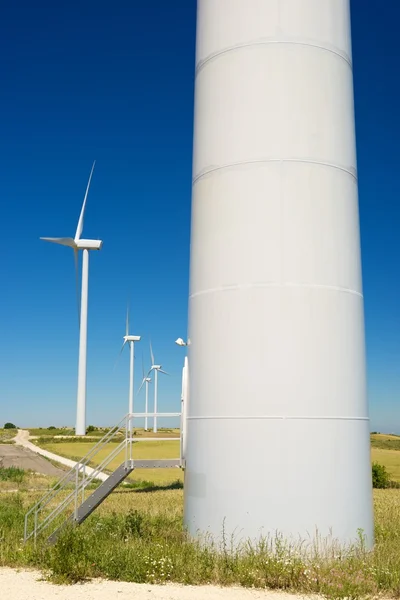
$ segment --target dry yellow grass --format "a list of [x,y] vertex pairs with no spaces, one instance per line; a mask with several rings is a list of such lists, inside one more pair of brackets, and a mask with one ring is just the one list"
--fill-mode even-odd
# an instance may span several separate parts
[[372,448],[371,451],[372,462],[376,462],[384,466],[385,466],[391,477],[395,481],[400,481],[400,451],[396,450],[389,450],[377,448]]
[[295,592],[337,600],[371,598],[400,598],[400,490],[374,490],[376,542],[374,551],[365,553],[361,547],[325,560],[322,555],[303,557],[296,547],[282,546],[277,554],[273,554],[264,544],[236,553],[195,544],[186,537],[182,526],[183,490],[169,490],[153,492],[117,489],[81,527],[66,531],[58,544],[50,547],[43,545],[21,545],[24,511],[39,495],[27,491],[17,495],[0,493],[0,526],[3,533],[0,548],[0,565],[28,568],[36,567],[51,575],[55,581],[77,582],[89,578],[101,577],[112,580],[187,584],[214,583],[218,585],[268,588]]
[[57,478],[51,477],[45,475],[27,472],[22,482],[17,484],[15,481],[0,481],[0,492],[9,492],[13,490],[23,492],[31,490],[41,490],[45,491],[57,483]]
[[161,490],[152,492],[132,490],[126,490],[119,488],[109,496],[97,510],[97,514],[102,515],[107,515],[115,513],[122,514],[126,514],[131,510],[137,510],[155,516],[167,514],[171,517],[179,516],[183,516],[183,490]]
[[[173,459],[179,457],[179,441],[160,441],[146,441],[138,442],[133,444],[133,458],[140,459]],[[141,469],[135,470],[130,479],[139,480],[147,480],[159,484],[169,483],[178,480],[182,480],[182,473],[181,469],[176,468],[172,469]],[[93,444],[83,443],[66,443],[45,444],[43,447],[50,451],[65,457],[79,460],[87,454],[93,446]],[[117,443],[110,443],[94,457],[93,463],[99,464],[117,447]],[[122,452],[107,466],[108,470],[114,470],[122,463],[125,457],[124,452]]]
[[371,434],[371,439],[377,439],[392,440],[396,441],[400,440],[400,436],[393,435],[387,434]]

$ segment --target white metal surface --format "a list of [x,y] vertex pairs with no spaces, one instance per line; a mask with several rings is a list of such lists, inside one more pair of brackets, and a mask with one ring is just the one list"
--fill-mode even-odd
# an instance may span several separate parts
[[144,427],[145,431],[148,431],[148,419],[147,415],[148,411],[148,392],[149,378],[146,377],[145,382],[145,412],[146,414]]
[[86,392],[87,386],[86,382],[87,376],[87,325],[88,303],[88,287],[89,265],[89,251],[84,248],[82,259],[82,273],[81,296],[80,330],[79,345],[78,379],[77,400],[76,427],[76,435],[80,435],[84,436],[86,433]]
[[153,430],[156,434],[158,430],[157,425],[157,410],[158,390],[158,369],[154,367],[154,411]]
[[[96,240],[82,239],[81,236],[83,230],[85,210],[91,182],[95,165],[94,160],[90,174],[78,222],[75,237],[73,238],[68,237],[60,238],[41,237],[42,240],[72,248],[74,252],[77,281],[78,282],[78,251],[83,250],[82,275],[82,285],[80,307],[80,334],[79,353],[78,376],[76,435],[86,435],[86,373],[87,351],[87,319],[88,297],[88,263],[89,259],[88,250],[100,250],[102,246],[102,240]],[[77,284],[77,294],[78,292],[78,283]]]
[[307,539],[332,535],[344,544],[357,538],[357,530],[362,528],[370,546],[373,542],[372,500],[368,411],[366,392],[364,325],[359,229],[349,0],[198,0],[189,326],[190,401],[187,406],[185,494],[185,521],[191,533],[211,532],[216,538],[234,533],[236,540],[281,532],[284,536]]
[[[128,411],[131,415],[134,411],[134,342],[130,340],[129,344],[130,348],[130,368],[129,391],[129,404]],[[130,422],[128,427],[132,427],[132,422]]]
[[181,426],[180,424],[181,432],[181,455],[184,462],[186,455],[186,419],[187,415],[188,393],[188,358],[186,355],[184,361],[184,366],[182,370],[182,380],[181,403]]

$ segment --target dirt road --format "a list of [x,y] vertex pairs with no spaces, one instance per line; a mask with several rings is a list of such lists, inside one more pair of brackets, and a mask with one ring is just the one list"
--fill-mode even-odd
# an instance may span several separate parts
[[28,449],[18,445],[6,445],[0,444],[0,466],[5,467],[18,467],[26,470],[30,470],[36,473],[58,477],[62,476],[64,472],[37,454]]
[[19,600],[130,600],[190,600],[305,600],[300,596],[265,591],[249,590],[242,588],[220,588],[212,586],[201,586],[197,587],[170,585],[161,586],[103,581],[98,581],[82,585],[66,586],[56,586],[40,581],[40,573],[25,571],[18,572],[4,567],[0,572],[0,583],[1,597]]
[[[46,457],[63,465],[67,467],[72,468],[76,465],[75,461],[65,458],[41,448],[32,443],[29,439],[29,431],[25,430],[18,430],[17,436],[15,438],[15,443],[17,446],[21,446],[33,453]],[[100,472],[96,475],[96,479],[104,481],[108,478],[107,474]],[[93,471],[93,469],[89,467],[86,467],[86,473],[90,475]]]

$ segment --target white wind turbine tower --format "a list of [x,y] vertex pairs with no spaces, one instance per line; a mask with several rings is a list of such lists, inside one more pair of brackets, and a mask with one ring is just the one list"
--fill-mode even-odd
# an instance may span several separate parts
[[151,379],[147,374],[146,376],[144,371],[143,360],[142,361],[142,376],[143,376],[141,384],[138,390],[138,394],[139,394],[141,389],[142,389],[143,385],[145,385],[145,414],[146,412],[145,420],[145,425],[144,427],[145,431],[148,431],[148,415],[147,417],[148,409],[148,387],[150,382],[151,384]]
[[76,272],[78,278],[78,251],[83,250],[82,269],[82,279],[80,309],[80,329],[77,401],[76,435],[85,435],[86,431],[86,395],[87,355],[87,324],[88,302],[88,284],[89,262],[89,250],[100,250],[103,242],[99,240],[82,239],[81,236],[83,228],[85,209],[89,190],[95,165],[94,161],[90,174],[79,219],[75,236],[74,238],[51,238],[45,237],[39,238],[43,240],[72,248],[74,252]]
[[150,343],[151,367],[148,373],[148,376],[154,370],[154,424],[153,431],[157,434],[157,406],[158,384],[158,374],[159,372],[164,374],[169,375],[166,371],[162,370],[162,365],[155,364],[154,354],[153,354],[151,342]]
[[[129,307],[127,308],[126,325],[126,331],[123,344],[120,352],[121,354],[126,344],[129,343],[130,351],[130,367],[129,390],[129,406],[128,411],[131,416],[133,412],[134,394],[134,346],[135,342],[139,342],[141,340],[141,336],[129,335]],[[129,419],[129,431],[133,430],[132,429],[132,418]]]

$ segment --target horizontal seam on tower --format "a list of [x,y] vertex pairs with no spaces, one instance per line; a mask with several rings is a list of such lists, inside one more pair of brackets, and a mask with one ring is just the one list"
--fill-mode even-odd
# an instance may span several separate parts
[[348,55],[337,50],[316,44],[291,40],[267,40],[241,44],[238,44],[213,53],[198,63],[196,67],[196,77],[201,70],[210,62],[219,57],[231,52],[239,50],[253,47],[277,44],[300,45],[300,46],[314,48],[331,53],[340,58],[352,69],[352,62]]
[[289,282],[283,283],[268,282],[264,283],[240,284],[211,288],[190,294],[189,298],[194,298],[200,296],[215,293],[257,288],[280,287],[291,287],[308,288],[325,289],[354,295],[363,299],[363,295],[362,293],[352,289],[339,286],[326,285],[322,284],[299,283]]
[[282,162],[303,163],[326,167],[339,170],[348,174],[355,179],[356,183],[358,179],[357,175],[347,168],[342,166],[331,163],[309,159],[289,158],[273,158],[269,159],[259,159],[238,161],[219,166],[213,167],[203,171],[193,178],[192,183],[193,186],[201,179],[215,172],[232,168],[237,166],[257,164]]
[[214,416],[186,416],[187,420],[258,420],[256,419],[263,420],[344,420],[348,421],[352,420],[359,421],[370,421],[369,417],[359,417],[321,416],[268,416],[264,415],[250,416],[242,415],[244,416],[229,416],[218,415]]

